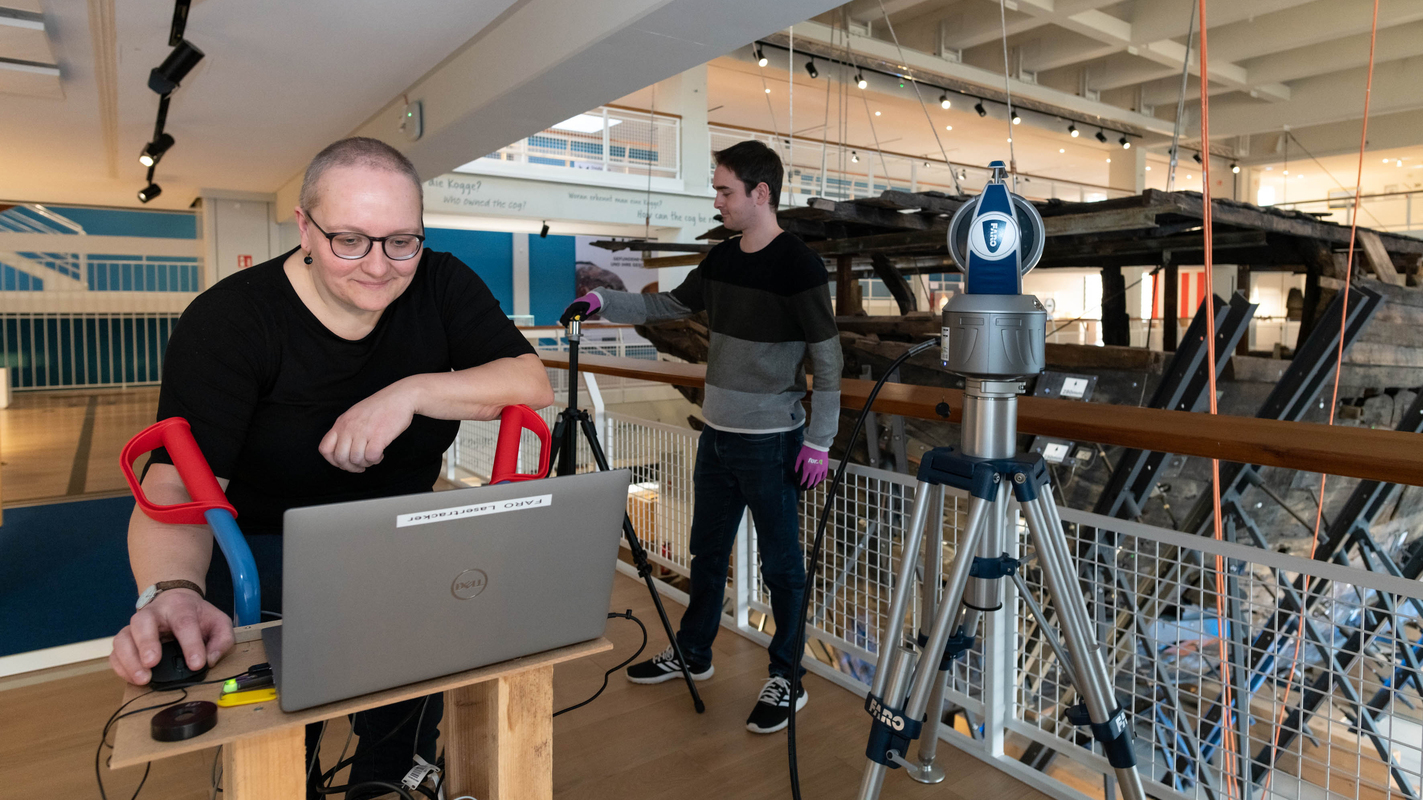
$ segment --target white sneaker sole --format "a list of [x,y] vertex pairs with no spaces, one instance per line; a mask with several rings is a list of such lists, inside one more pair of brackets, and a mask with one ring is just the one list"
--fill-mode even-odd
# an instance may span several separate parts
[[[680,670],[674,670],[652,678],[641,678],[635,677],[625,671],[625,678],[632,683],[642,685],[653,685],[672,680],[681,680],[684,676]],[[715,669],[714,665],[710,665],[703,673],[692,672],[691,677],[696,681],[701,682],[709,679],[713,676]]]
[[[771,734],[787,728],[789,724],[789,717],[778,725],[767,728],[760,727],[749,721],[746,726],[748,731],[759,734]],[[808,701],[808,692],[805,692],[799,699],[796,705],[796,712],[804,708]]]

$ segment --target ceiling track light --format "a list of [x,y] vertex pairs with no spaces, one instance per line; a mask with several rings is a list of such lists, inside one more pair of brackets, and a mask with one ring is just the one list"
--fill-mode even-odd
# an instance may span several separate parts
[[140,201],[146,204],[161,194],[161,189],[156,183],[150,183],[145,187],[137,192],[137,196]]
[[818,78],[818,71],[812,58],[806,63],[805,68],[807,72],[812,79]]
[[974,107],[974,109],[980,117],[985,117],[987,114],[986,108],[984,106],[982,101],[978,101]]
[[173,136],[164,133],[145,145],[139,157],[139,161],[142,166],[149,167],[154,167],[167,151],[174,143]]
[[1202,164],[1203,162],[1202,158],[1201,153],[1197,152],[1198,153],[1193,154],[1193,160],[1198,164]]
[[851,159],[852,163],[858,163],[859,159],[858,158],[857,152],[852,150],[852,157]]
[[1095,137],[1098,141],[1105,144],[1109,141],[1103,130],[1099,129],[1099,130]]
[[1230,167],[1232,173],[1237,174],[1240,172],[1240,167],[1238,163],[1232,163]]
[[867,81],[863,75],[863,74],[857,71],[856,78],[856,84],[859,89],[863,89],[867,88]]
[[758,66],[763,68],[768,65],[768,60],[759,44],[753,47],[753,52],[757,60]]
[[161,95],[168,95],[178,88],[182,81],[203,58],[205,54],[186,40],[182,40],[178,44],[158,67],[151,69],[148,84],[150,89]]
[[1021,117],[1017,112],[1013,112],[1011,120],[1012,124],[1016,125],[1021,123]]
[[1119,142],[1124,149],[1131,149],[1131,143],[1128,138],[1124,135],[1122,135],[1119,140]]
[[946,110],[951,108],[951,102],[949,98],[946,93],[941,95],[940,100],[939,100],[941,108]]
[[1080,132],[1076,129],[1075,124],[1069,124],[1067,131],[1072,138],[1077,138]]
[[540,238],[547,238],[550,229],[548,224],[546,220],[542,222],[542,226],[539,234]]

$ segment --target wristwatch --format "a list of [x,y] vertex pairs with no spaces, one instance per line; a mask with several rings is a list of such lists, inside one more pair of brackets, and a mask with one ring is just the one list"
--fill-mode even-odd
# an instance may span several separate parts
[[140,595],[136,604],[136,610],[140,610],[149,605],[159,593],[171,589],[183,588],[193,590],[201,597],[205,597],[203,590],[195,583],[185,580],[170,580],[168,581],[161,581],[147,587]]

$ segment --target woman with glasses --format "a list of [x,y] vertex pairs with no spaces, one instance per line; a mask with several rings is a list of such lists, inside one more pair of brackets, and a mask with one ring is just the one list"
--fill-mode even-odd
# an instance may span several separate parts
[[[461,419],[494,420],[507,404],[549,405],[554,398],[541,362],[477,274],[450,254],[425,250],[421,180],[405,156],[375,139],[352,138],[329,145],[307,168],[296,213],[300,248],[217,282],[192,302],[173,331],[165,357],[157,418],[183,417],[235,508],[258,565],[264,611],[281,613],[281,514],[289,508],[430,491]],[[146,684],[160,655],[160,637],[177,640],[191,669],[215,664],[232,645],[233,592],[227,564],[204,527],[157,523],[136,509],[129,525],[130,565],[142,593],[137,613],[116,638],[110,661],[115,673],[135,684]],[[441,702],[436,696],[358,714],[352,723],[360,739],[348,783],[400,782],[416,753],[433,762]],[[158,450],[143,478],[144,493],[157,504],[184,502],[188,497],[166,452]],[[320,728],[308,728],[308,756],[314,759]],[[376,796],[386,791],[373,787],[347,796]],[[322,770],[308,770],[315,785]]]

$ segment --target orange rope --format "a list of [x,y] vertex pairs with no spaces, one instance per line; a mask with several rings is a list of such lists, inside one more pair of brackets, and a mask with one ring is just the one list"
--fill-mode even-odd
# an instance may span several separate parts
[[[1374,0],[1367,78],[1351,228],[1341,311],[1339,345],[1337,349],[1331,402],[1329,407],[1328,424],[1333,425],[1335,421],[1344,343],[1343,331],[1347,328],[1349,291],[1351,285],[1360,203],[1363,164],[1366,147],[1377,30],[1379,1]],[[1296,644],[1279,713],[1274,728],[1275,733],[1271,743],[1271,765],[1275,763],[1278,738],[1290,697],[1291,690],[1303,644],[1305,617],[1305,602],[1309,595],[1312,576],[1304,575],[1299,620],[1296,629]],[[1321,472],[1318,495],[1318,502],[1310,555],[1311,560],[1315,559],[1322,520],[1322,506],[1328,474]],[[1268,789],[1273,770],[1266,777],[1264,788]],[[1305,724],[1301,716],[1301,726]]]
[[[1226,606],[1227,582],[1223,557],[1218,554],[1215,558],[1216,601],[1217,606],[1219,659],[1222,687],[1222,751],[1221,770],[1226,786],[1225,797],[1235,797],[1236,782],[1229,776],[1237,764],[1237,745],[1233,711],[1234,700],[1227,640],[1236,633],[1228,629]],[[1199,0],[1200,92],[1203,169],[1203,213],[1205,274],[1208,293],[1214,294],[1213,255],[1213,219],[1210,182],[1209,93],[1206,10],[1204,0]],[[1218,415],[1216,375],[1215,320],[1213,297],[1206,296],[1209,400],[1209,414]],[[1223,542],[1222,505],[1220,483],[1220,461],[1212,458],[1212,487],[1214,539]]]

